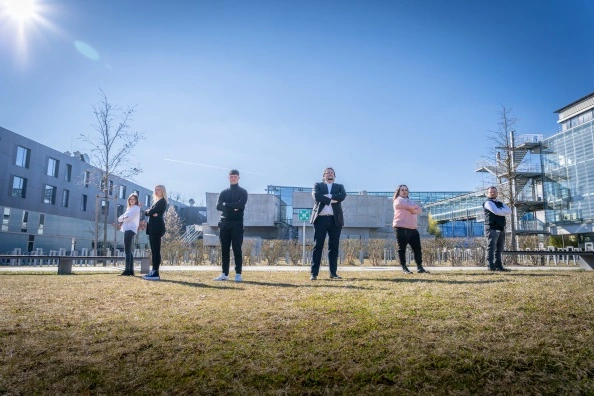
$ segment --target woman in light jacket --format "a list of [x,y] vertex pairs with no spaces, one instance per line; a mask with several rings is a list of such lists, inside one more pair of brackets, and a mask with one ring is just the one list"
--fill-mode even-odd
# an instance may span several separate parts
[[121,276],[134,276],[134,266],[132,248],[132,243],[138,230],[140,218],[140,209],[137,195],[133,193],[128,197],[127,202],[128,206],[126,212],[119,217],[118,221],[122,223],[121,230],[124,234],[125,262],[125,269]]
[[159,269],[161,261],[161,239],[165,234],[166,231],[164,219],[163,217],[167,208],[167,195],[165,186],[161,185],[157,185],[154,190],[153,197],[153,202],[151,207],[144,214],[149,217],[146,232],[148,235],[151,249],[152,259],[152,269],[147,275],[143,276],[143,279],[148,280],[160,280]]
[[413,251],[418,273],[430,273],[422,267],[422,256],[420,236],[417,227],[417,215],[422,212],[421,207],[408,198],[409,192],[407,185],[400,185],[395,192],[393,199],[394,216],[393,223],[393,227],[395,231],[398,248],[398,254],[400,263],[405,274],[412,274],[406,264],[406,248],[409,244]]

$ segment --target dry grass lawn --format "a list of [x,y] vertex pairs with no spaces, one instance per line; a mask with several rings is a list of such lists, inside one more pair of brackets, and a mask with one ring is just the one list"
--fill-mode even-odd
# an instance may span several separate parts
[[457,272],[407,276],[396,272],[343,272],[343,281],[319,280],[311,283],[306,273],[268,272],[246,272],[244,283],[210,281],[218,273],[190,272],[164,272],[159,283],[107,274],[85,274],[66,276],[43,274],[0,274],[0,394],[368,394],[594,394],[594,272],[521,271],[503,274],[479,272]]

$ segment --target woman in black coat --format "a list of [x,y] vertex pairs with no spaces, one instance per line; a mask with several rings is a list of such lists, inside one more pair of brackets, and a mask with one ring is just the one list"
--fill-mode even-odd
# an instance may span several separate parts
[[147,275],[143,276],[143,279],[148,280],[160,280],[159,272],[159,268],[161,261],[161,239],[166,231],[164,219],[163,217],[167,208],[167,195],[165,186],[161,185],[157,185],[154,190],[153,197],[153,204],[144,214],[149,217],[146,231],[149,237],[152,256],[152,269]]

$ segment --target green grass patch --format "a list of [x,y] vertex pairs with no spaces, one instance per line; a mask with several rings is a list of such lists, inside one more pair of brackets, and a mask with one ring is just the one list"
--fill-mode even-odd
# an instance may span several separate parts
[[345,272],[343,281],[309,281],[308,273],[274,272],[245,272],[243,283],[211,281],[216,272],[162,272],[162,282],[151,282],[108,274],[84,274],[68,276],[29,274],[1,274],[0,284],[0,394],[370,394],[594,394],[594,272],[516,272],[501,274],[478,272],[455,272],[408,276],[395,272]]

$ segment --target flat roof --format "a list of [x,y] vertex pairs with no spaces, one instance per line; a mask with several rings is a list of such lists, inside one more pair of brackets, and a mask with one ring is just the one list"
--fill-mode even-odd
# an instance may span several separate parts
[[558,110],[554,111],[554,113],[558,113],[557,114],[573,106],[578,103],[583,101],[593,96],[594,96],[594,92],[591,93],[567,105]]

